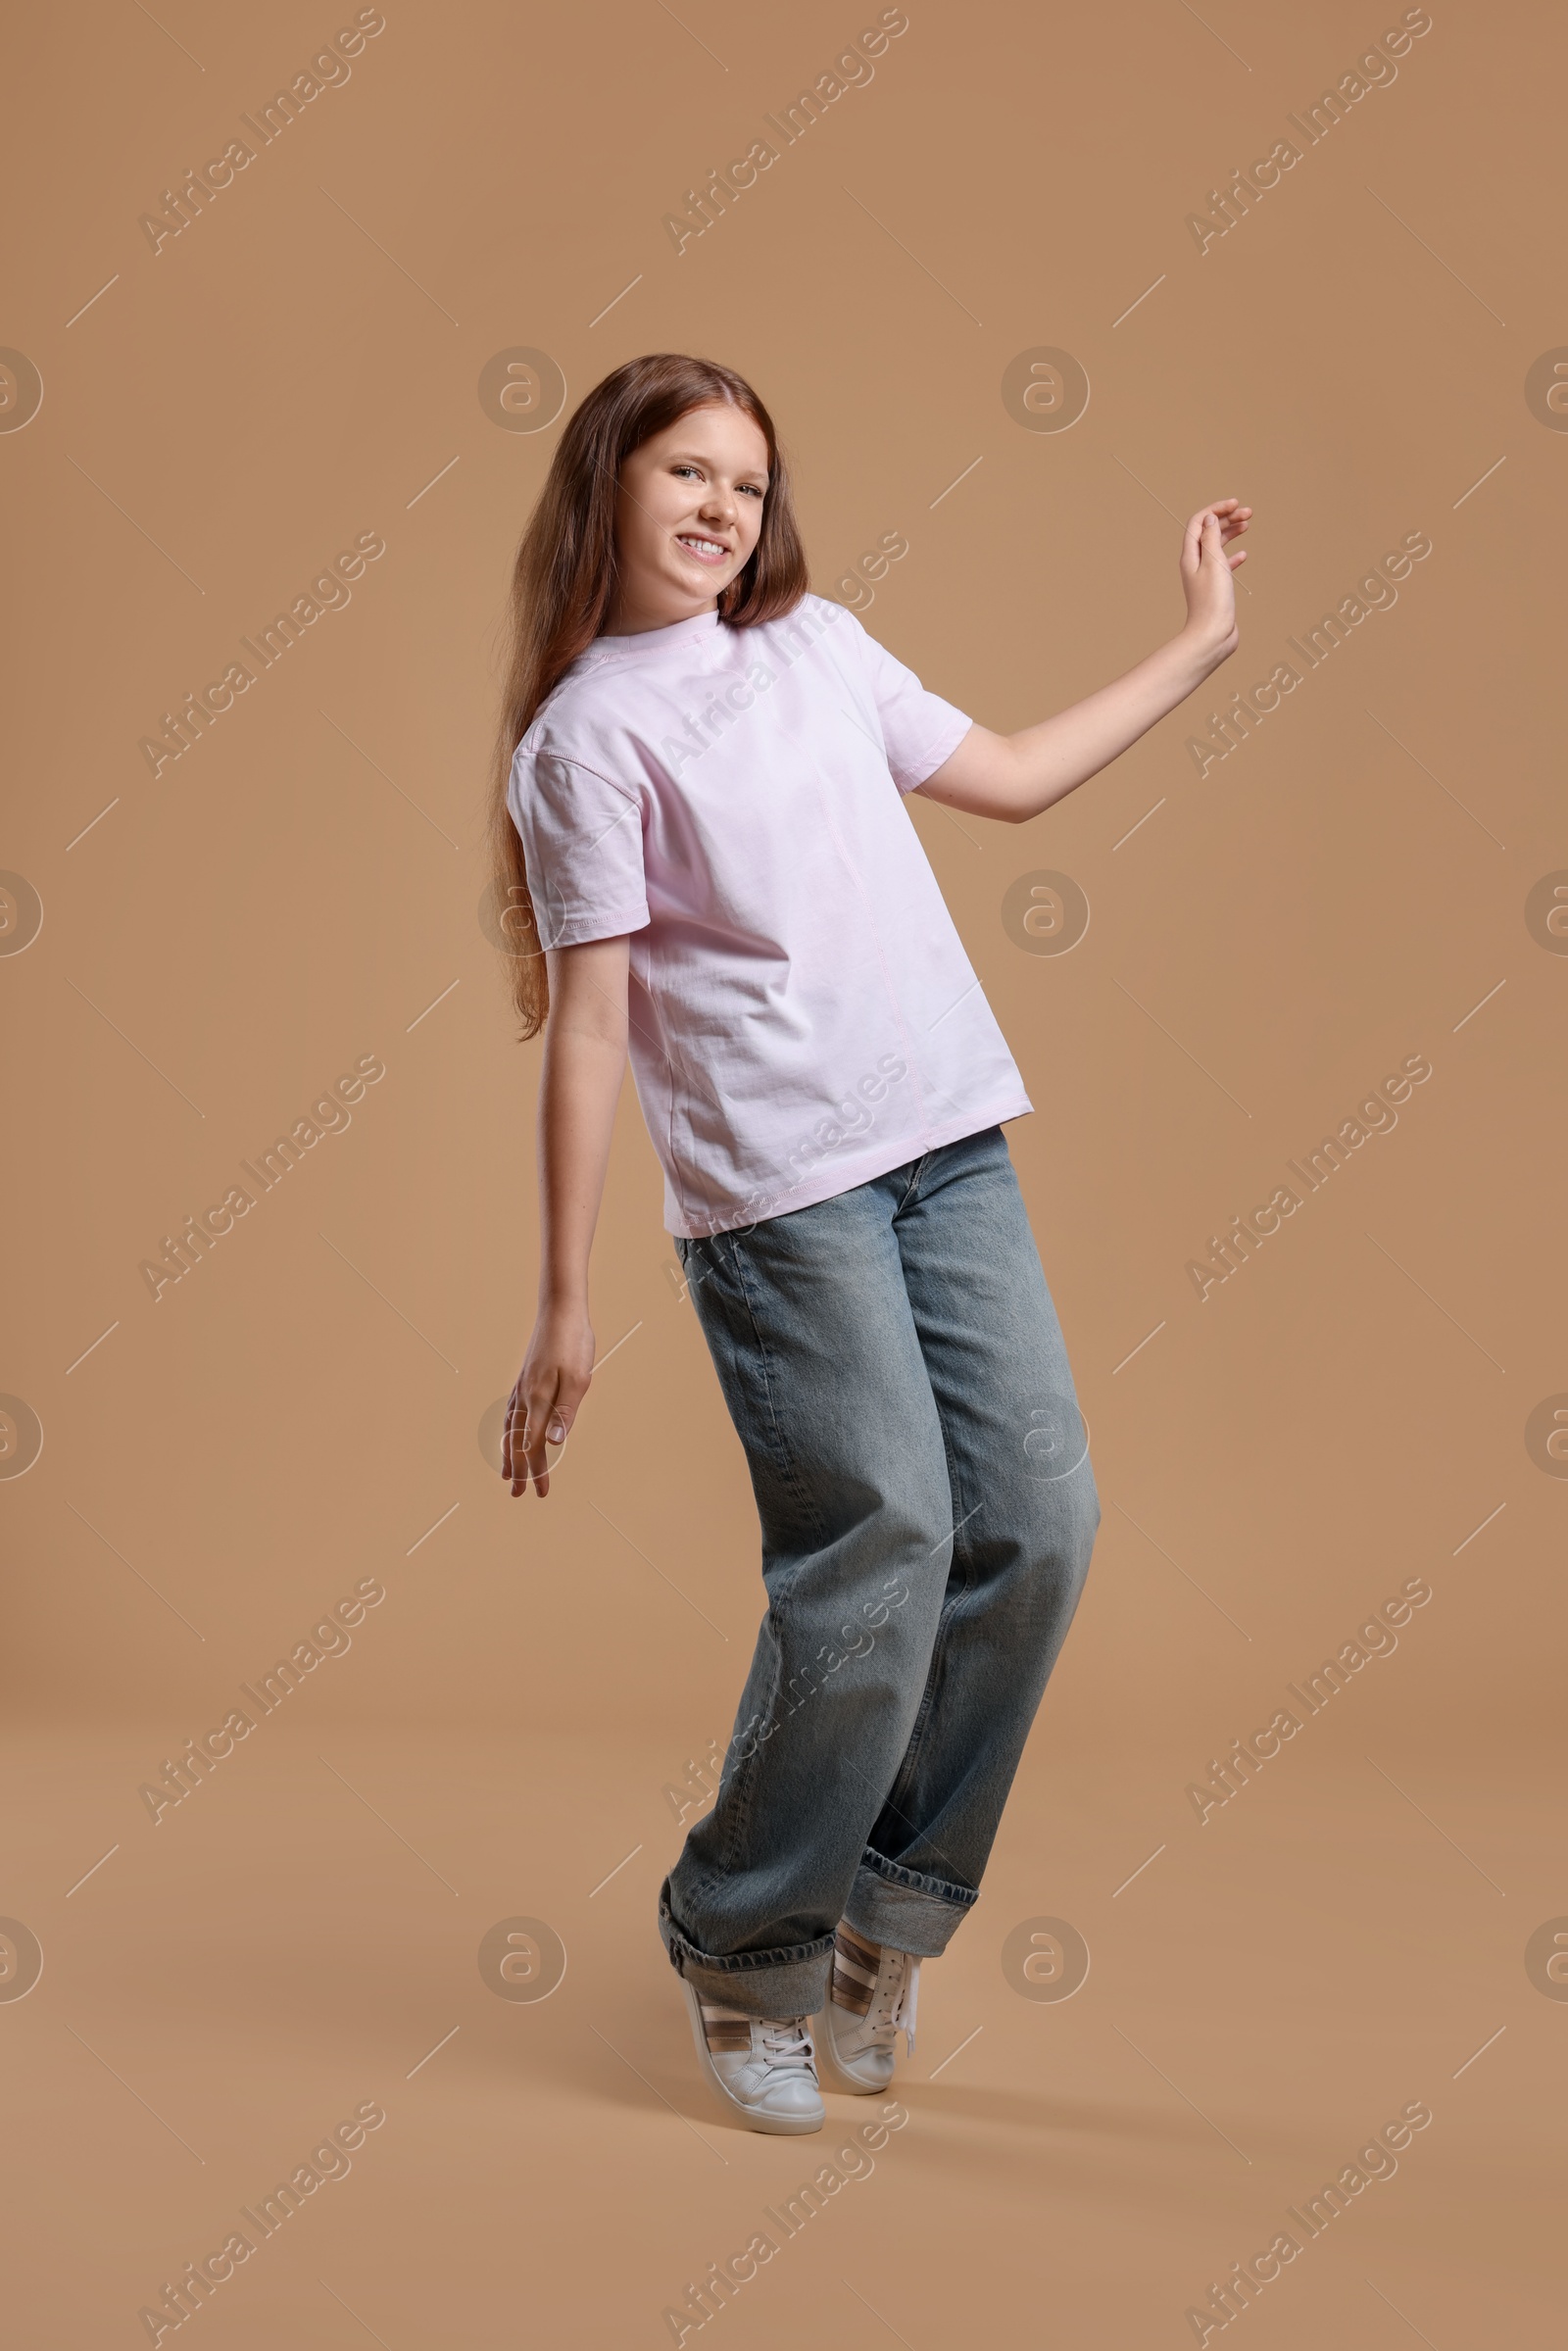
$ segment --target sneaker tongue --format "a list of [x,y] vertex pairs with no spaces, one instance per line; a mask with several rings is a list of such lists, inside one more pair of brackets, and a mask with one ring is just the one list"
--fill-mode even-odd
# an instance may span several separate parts
[[906,1974],[899,1997],[894,2010],[894,2023],[905,2030],[907,2054],[912,2057],[915,2046],[915,2034],[920,1960],[909,1955],[906,1960]]
[[888,1948],[884,1952],[882,1978],[867,2020],[867,2035],[875,2045],[889,2050],[899,2029],[905,2031],[908,2055],[913,2055],[920,1959]]

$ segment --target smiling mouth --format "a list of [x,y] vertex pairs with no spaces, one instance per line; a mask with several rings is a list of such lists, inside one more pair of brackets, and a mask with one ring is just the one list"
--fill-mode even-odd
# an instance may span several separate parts
[[696,560],[710,566],[729,561],[731,550],[720,542],[696,534],[677,534],[676,542],[685,552]]

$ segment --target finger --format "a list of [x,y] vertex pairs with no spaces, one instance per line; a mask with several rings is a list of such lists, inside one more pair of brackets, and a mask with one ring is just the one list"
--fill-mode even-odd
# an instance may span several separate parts
[[527,1481],[524,1454],[526,1420],[526,1406],[520,1396],[514,1396],[510,1406],[508,1431],[509,1446],[509,1464],[508,1474],[514,1496],[524,1489]]
[[519,1430],[514,1457],[513,1492],[514,1496],[526,1492],[536,1473],[536,1460],[542,1457],[542,1449],[535,1440],[535,1424],[524,1417]]
[[543,1403],[538,1397],[530,1398],[519,1395],[514,1397],[512,1434],[512,1494],[514,1498],[527,1490],[532,1472],[532,1433],[537,1419],[548,1406],[550,1391],[545,1390]]
[[1251,516],[1252,509],[1243,506],[1235,497],[1214,501],[1202,514],[1214,515],[1224,534],[1228,537],[1234,529],[1245,526],[1246,520]]
[[545,1431],[530,1427],[526,1443],[526,1470],[523,1482],[525,1487],[530,1479],[541,1497],[549,1491],[550,1462]]
[[508,1400],[503,1439],[503,1474],[512,1487],[514,1496],[517,1494],[523,1475],[521,1466],[523,1431],[526,1407],[515,1386]]
[[527,1421],[522,1430],[519,1446],[519,1456],[514,1462],[513,1493],[514,1496],[527,1491],[530,1484],[537,1481],[542,1468],[547,1470],[548,1466],[541,1445],[536,1442],[535,1424]]
[[549,1462],[546,1445],[559,1445],[564,1442],[565,1430],[563,1413],[558,1398],[558,1383],[554,1382],[528,1399],[522,1442],[525,1465],[521,1483],[525,1487],[531,1478],[541,1497],[548,1490]]

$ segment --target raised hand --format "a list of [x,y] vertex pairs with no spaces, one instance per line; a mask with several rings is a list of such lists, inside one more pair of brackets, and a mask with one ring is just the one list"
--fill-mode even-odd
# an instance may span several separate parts
[[1192,516],[1186,526],[1179,564],[1188,614],[1186,628],[1203,651],[1224,658],[1239,643],[1233,574],[1247,559],[1246,549],[1232,550],[1232,543],[1246,532],[1253,511],[1233,498],[1212,503]]

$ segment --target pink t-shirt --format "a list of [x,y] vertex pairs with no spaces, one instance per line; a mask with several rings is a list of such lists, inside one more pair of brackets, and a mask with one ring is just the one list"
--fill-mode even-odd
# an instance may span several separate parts
[[665,1173],[665,1229],[686,1239],[731,1230],[834,1197],[929,1151],[1031,1110],[1020,1077],[960,943],[901,795],[926,780],[955,751],[972,723],[886,652],[847,609],[809,595],[785,619],[735,629],[710,612],[640,635],[598,638],[543,704],[514,757],[508,806],[521,837],[541,942],[551,949],[630,933],[629,1054],[645,1120]]

